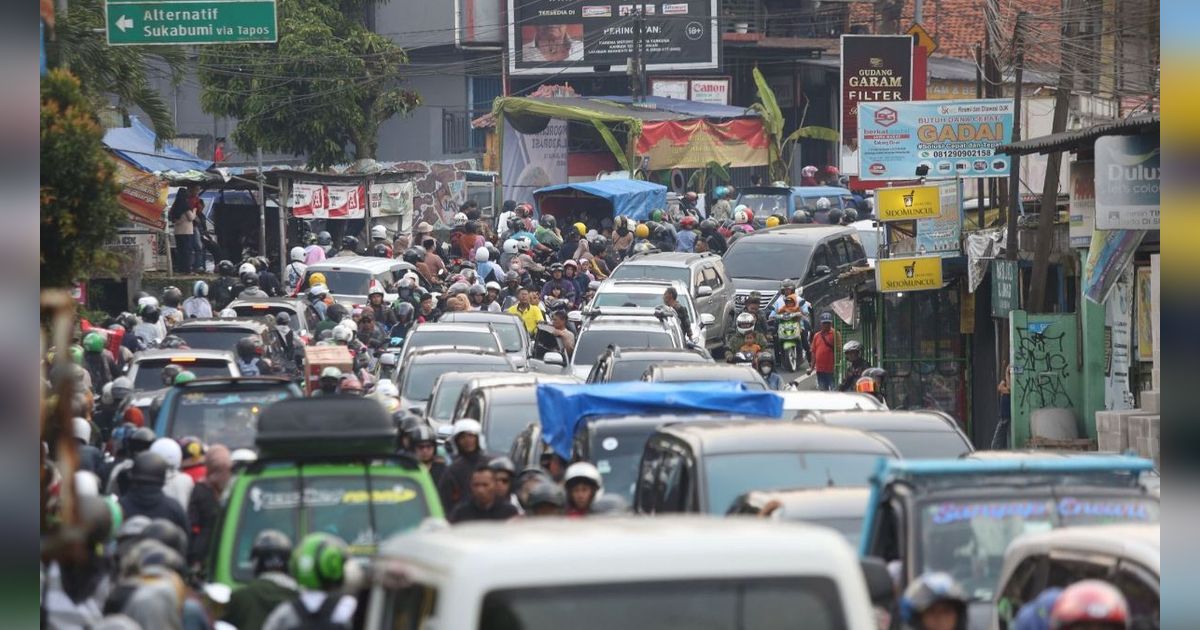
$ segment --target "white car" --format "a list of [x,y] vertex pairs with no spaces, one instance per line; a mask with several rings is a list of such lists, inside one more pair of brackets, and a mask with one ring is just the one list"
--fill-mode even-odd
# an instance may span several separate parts
[[891,593],[883,565],[861,563],[844,538],[832,529],[758,519],[722,519],[709,517],[605,518],[572,519],[543,517],[497,522],[469,522],[452,527],[428,525],[385,542],[376,558],[365,627],[375,629],[399,627],[472,629],[519,628],[523,630],[641,628],[705,628],[717,630],[762,626],[767,621],[803,620],[800,626],[810,630],[867,630],[877,627],[867,584],[877,598]]
[[689,321],[689,330],[684,331],[690,342],[703,346],[705,342],[705,329],[716,324],[712,314],[698,314],[692,298],[683,283],[676,281],[640,280],[630,280],[608,279],[603,282],[592,299],[584,308],[600,307],[605,309],[618,307],[643,309],[652,314],[655,308],[663,305],[662,295],[667,287],[675,287],[679,303],[683,306]]
[[408,271],[416,272],[415,267],[409,263],[396,259],[362,256],[338,256],[310,265],[306,271],[305,286],[309,286],[308,277],[315,273],[320,272],[325,276],[330,295],[339,302],[354,305],[362,305],[368,303],[368,292],[372,280],[378,281],[385,290],[384,299],[385,303],[390,303],[398,296],[390,290]]
[[867,394],[854,392],[842,392],[811,390],[784,390],[776,393],[783,398],[784,418],[799,418],[813,411],[885,410],[887,406],[872,396]]

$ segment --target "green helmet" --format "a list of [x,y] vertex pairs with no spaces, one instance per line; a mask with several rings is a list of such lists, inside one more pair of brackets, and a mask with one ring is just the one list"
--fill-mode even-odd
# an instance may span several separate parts
[[176,375],[173,382],[174,385],[180,385],[192,381],[196,379],[196,375],[192,371],[183,370]]
[[344,578],[344,566],[349,554],[346,544],[340,538],[324,532],[309,533],[292,552],[290,564],[290,573],[300,586],[313,590],[328,590],[340,586]]
[[663,218],[663,209],[654,209],[651,214],[651,220],[661,222]]
[[83,349],[89,353],[98,353],[104,351],[106,340],[104,335],[98,332],[88,332],[83,338],[82,343]]
[[73,363],[82,365],[83,361],[84,350],[79,344],[74,344],[69,347],[69,357]]

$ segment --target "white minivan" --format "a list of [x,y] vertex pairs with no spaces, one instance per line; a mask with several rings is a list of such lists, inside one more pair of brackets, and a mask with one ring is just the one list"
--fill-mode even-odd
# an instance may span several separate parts
[[882,565],[864,566],[842,536],[828,528],[750,518],[674,517],[647,518],[607,517],[576,519],[545,517],[420,529],[388,540],[375,558],[367,628],[423,628],[485,630],[520,628],[524,630],[610,630],[614,628],[711,629],[803,627],[807,630],[868,630],[877,627],[869,591],[882,598],[890,594],[890,582]]

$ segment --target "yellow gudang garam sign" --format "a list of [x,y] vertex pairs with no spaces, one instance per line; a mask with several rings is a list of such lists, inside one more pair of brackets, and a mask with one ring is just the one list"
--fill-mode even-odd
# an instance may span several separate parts
[[877,261],[876,272],[877,289],[882,293],[939,289],[943,287],[942,260],[938,255],[921,257],[881,259]]
[[919,186],[915,187],[881,188],[876,190],[876,212],[879,221],[899,221],[932,218],[938,218],[941,214],[939,186]]

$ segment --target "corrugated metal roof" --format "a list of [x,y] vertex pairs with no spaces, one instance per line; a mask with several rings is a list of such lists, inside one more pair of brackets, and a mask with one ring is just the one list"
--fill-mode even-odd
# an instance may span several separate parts
[[1011,155],[1021,155],[1047,153],[1058,151],[1073,151],[1090,146],[1097,138],[1107,135],[1131,135],[1149,132],[1158,133],[1161,117],[1158,113],[1131,117],[1126,119],[1097,124],[1083,129],[1042,136],[1012,143],[998,147],[995,152]]

